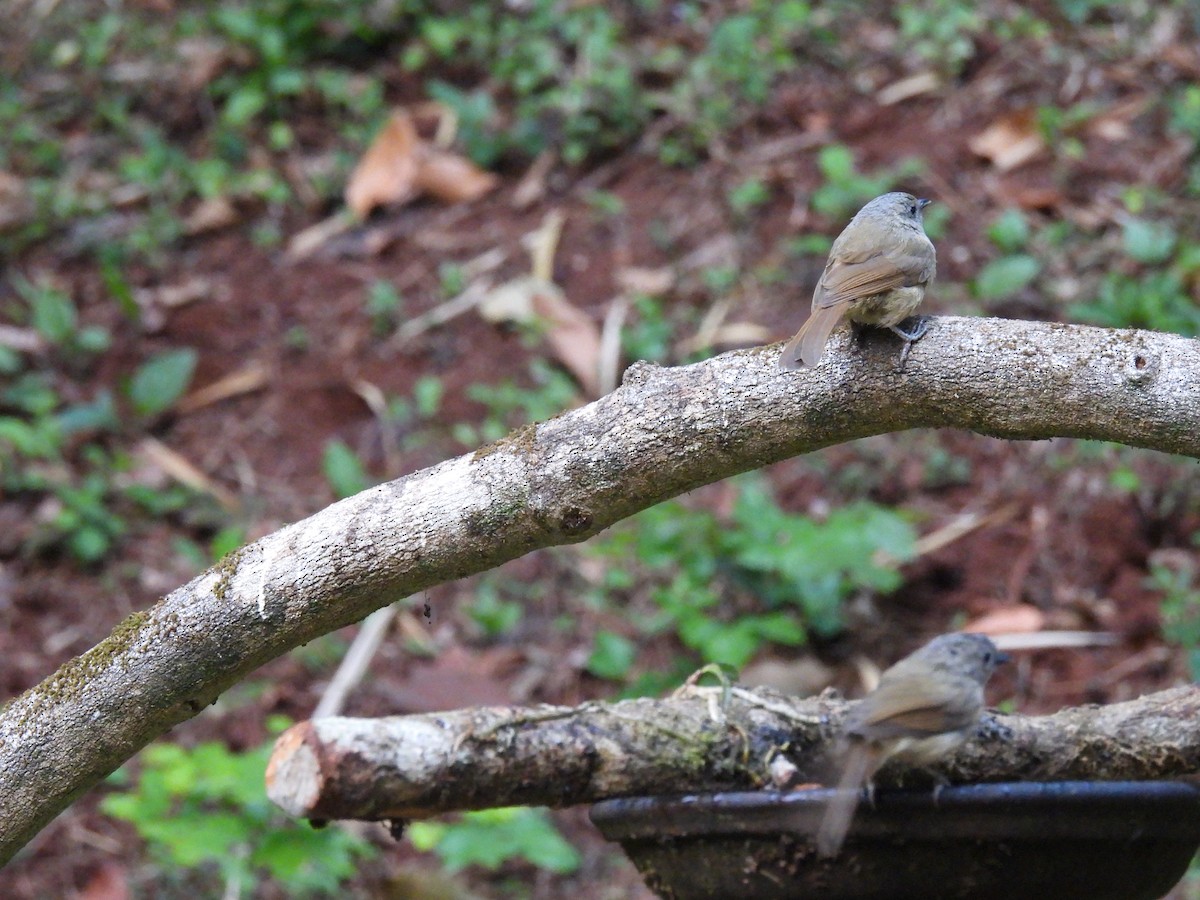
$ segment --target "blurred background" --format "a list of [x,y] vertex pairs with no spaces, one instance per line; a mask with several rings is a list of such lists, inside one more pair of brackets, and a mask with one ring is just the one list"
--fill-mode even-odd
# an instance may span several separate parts
[[[553,2],[9,0],[0,50],[0,701],[14,697],[229,551],[363,488],[460,454],[609,391],[632,360],[671,365],[789,337],[802,322],[832,238],[866,199],[893,188],[934,199],[925,219],[940,261],[925,311],[1132,326],[1193,335],[1200,329],[1200,12],[1194,3],[1086,0],[870,2]],[[1200,488],[1196,461],[1090,441],[1006,442],[958,432],[919,431],[856,441],[707,487],[648,511],[581,545],[551,549],[405,600],[375,621],[383,638],[340,706],[349,715],[381,715],[496,703],[562,703],[668,691],[706,661],[738,666],[744,680],[807,695],[833,684],[848,693],[933,634],[961,627],[1046,638],[993,681],[992,701],[1031,714],[1083,702],[1113,702],[1189,680],[1200,665]],[[399,844],[378,827],[311,829],[275,813],[262,795],[262,767],[272,734],[315,709],[359,628],[322,637],[263,668],[68,810],[0,875],[6,897],[648,897],[632,867],[591,829],[584,811],[506,810],[414,826]]]

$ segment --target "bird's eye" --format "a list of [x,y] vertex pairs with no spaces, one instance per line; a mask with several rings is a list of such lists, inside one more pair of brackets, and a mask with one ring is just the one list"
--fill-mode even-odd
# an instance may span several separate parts
[[985,664],[991,664],[993,660],[993,655],[990,651],[986,651],[983,657]]
[[918,207],[915,203],[910,206],[910,215],[915,217],[918,212]]

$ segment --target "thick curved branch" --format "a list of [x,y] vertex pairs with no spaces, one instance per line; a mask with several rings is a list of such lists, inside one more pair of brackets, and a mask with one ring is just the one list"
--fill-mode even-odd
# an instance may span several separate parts
[[[327,718],[296,724],[279,738],[267,770],[268,797],[291,815],[313,819],[406,820],[455,811],[513,805],[563,806],[642,794],[662,796],[827,781],[837,770],[839,724],[850,704],[826,697],[794,701],[767,689],[734,689],[725,703],[720,689],[694,689],[667,700],[643,699],[570,708],[513,709],[493,708],[373,719]],[[1148,780],[1200,774],[1200,688],[1190,685],[1110,706],[1069,708],[1048,716],[995,715],[986,717],[974,738],[943,769],[952,781]],[[885,785],[899,773],[895,766],[884,769],[878,780]]]
[[897,371],[898,342],[888,334],[872,335],[857,347],[847,333],[836,339],[823,365],[809,372],[778,373],[778,346],[741,351],[682,368],[633,365],[620,389],[585,407],[518,431],[496,444],[356,495],[237,551],[151,608],[128,618],[105,640],[12,702],[0,716],[0,864],[5,861],[59,811],[156,736],[192,716],[250,671],[300,644],[362,618],[376,608],[436,584],[488,569],[538,548],[581,540],[631,514],[696,486],[801,453],[873,434],[920,427],[957,427],[1010,438],[1089,437],[1200,457],[1200,343],[1172,335],[990,319],[941,318],[913,350],[903,371]]

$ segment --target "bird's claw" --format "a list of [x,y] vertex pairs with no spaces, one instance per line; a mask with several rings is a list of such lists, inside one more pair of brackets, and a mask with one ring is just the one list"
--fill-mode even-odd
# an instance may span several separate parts
[[903,370],[908,355],[911,349],[912,344],[921,339],[928,330],[930,323],[929,317],[925,316],[917,317],[910,330],[906,330],[897,325],[886,326],[904,342],[899,361],[899,370]]

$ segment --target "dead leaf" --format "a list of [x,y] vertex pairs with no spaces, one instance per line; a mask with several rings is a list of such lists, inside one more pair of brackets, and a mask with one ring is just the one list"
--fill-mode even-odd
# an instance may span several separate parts
[[528,323],[539,319],[544,324],[546,337],[556,358],[574,375],[589,396],[600,396],[599,363],[601,352],[600,330],[590,317],[571,305],[557,285],[533,276],[527,276],[504,283],[489,293],[479,305],[480,314],[489,321]]
[[102,862],[77,895],[82,900],[128,900],[131,896],[127,868],[115,862]]
[[639,294],[651,296],[660,296],[666,293],[675,285],[675,273],[672,267],[649,268],[641,267],[626,267],[618,270],[616,277],[617,283],[622,290],[632,294]]
[[240,509],[240,502],[236,496],[211,479],[185,457],[154,438],[148,437],[143,439],[137,447],[137,455],[143,460],[180,483],[196,491],[209,494],[227,510],[236,511]]
[[246,366],[186,395],[176,403],[175,409],[179,414],[184,415],[221,401],[257,391],[267,384],[269,373],[267,367],[259,362],[251,362]]
[[346,204],[360,219],[365,218],[376,205],[405,202],[416,195],[416,180],[419,168],[421,143],[411,118],[406,111],[397,110],[392,115],[355,168],[345,191]]
[[469,202],[484,196],[495,188],[499,182],[497,176],[481,169],[468,159],[448,152],[431,151],[419,162],[416,177],[416,186],[446,203]]
[[213,197],[201,201],[184,220],[183,225],[184,233],[189,237],[222,229],[236,223],[239,217],[236,208],[228,197]]
[[1045,614],[1039,609],[1027,604],[1014,605],[996,608],[968,622],[962,629],[965,632],[993,635],[1019,633],[1032,633],[1041,631],[1045,625]]
[[982,132],[971,139],[969,145],[972,152],[990,160],[995,167],[1001,171],[1011,170],[1031,160],[1045,149],[1045,143],[1036,123],[1036,111],[1031,108],[1007,114],[996,120]]
[[545,150],[538,155],[521,178],[513,192],[511,202],[514,208],[522,210],[527,208],[544,197],[546,192],[546,179],[557,160],[557,154],[551,150]]
[[588,395],[595,397],[600,395],[599,379],[600,341],[599,329],[591,318],[570,304],[561,290],[555,285],[546,283],[549,290],[538,290],[533,295],[534,312],[548,324],[547,338],[556,357],[575,377]]
[[349,215],[343,210],[306,228],[292,236],[285,251],[290,260],[297,261],[310,256],[334,238],[349,231],[354,225],[353,217]]
[[876,99],[879,104],[885,106],[894,105],[922,94],[933,92],[939,88],[941,83],[940,79],[934,71],[926,71],[912,75],[890,84],[879,90],[876,95]]

